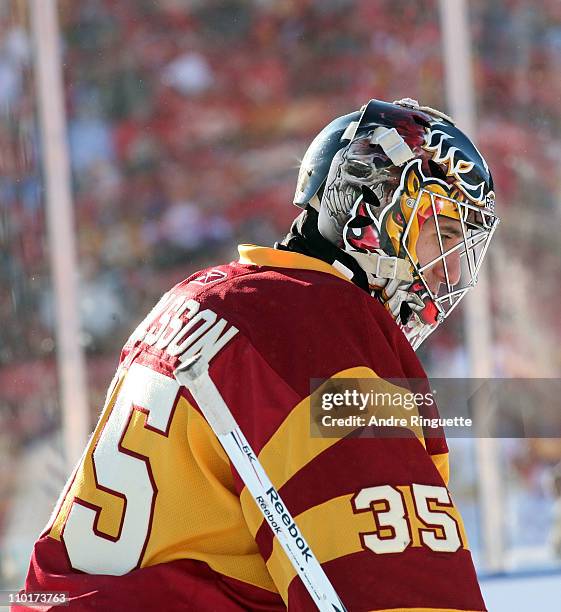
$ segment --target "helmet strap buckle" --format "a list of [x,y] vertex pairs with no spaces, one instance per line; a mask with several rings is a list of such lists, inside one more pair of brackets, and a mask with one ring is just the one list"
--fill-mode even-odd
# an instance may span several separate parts
[[378,255],[377,259],[376,264],[375,276],[382,278],[395,279],[397,275],[397,258],[389,256]]
[[395,166],[400,166],[415,157],[414,153],[403,138],[395,128],[388,128],[381,126],[374,130],[371,139],[372,144],[379,145]]

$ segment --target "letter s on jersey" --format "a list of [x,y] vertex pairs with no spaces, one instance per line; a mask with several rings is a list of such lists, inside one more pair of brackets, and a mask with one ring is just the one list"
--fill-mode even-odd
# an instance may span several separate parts
[[[184,296],[179,295],[167,300],[163,310],[156,310],[157,315],[152,321],[144,325],[144,331],[132,335],[137,340],[142,340],[149,345],[166,352],[170,356],[179,358],[182,362],[201,352],[206,360],[210,361],[239,331],[235,326],[230,326],[226,329],[228,322],[209,309],[200,310],[200,303],[193,299],[188,299]],[[187,312],[187,319],[182,317]]]

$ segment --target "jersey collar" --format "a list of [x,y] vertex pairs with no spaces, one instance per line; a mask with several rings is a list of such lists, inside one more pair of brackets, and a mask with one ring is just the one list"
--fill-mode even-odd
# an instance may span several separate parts
[[296,252],[290,251],[280,250],[268,247],[264,247],[247,244],[243,244],[238,246],[240,257],[239,262],[242,264],[273,267],[312,270],[327,273],[350,282],[350,279],[333,266],[319,259]]

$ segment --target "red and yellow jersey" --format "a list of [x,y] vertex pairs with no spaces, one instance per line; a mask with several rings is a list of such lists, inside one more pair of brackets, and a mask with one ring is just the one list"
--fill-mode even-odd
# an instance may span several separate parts
[[448,473],[447,447],[443,438],[425,438],[414,431],[394,437],[323,438],[310,436],[310,379],[344,378],[420,379],[426,376],[404,336],[382,306],[327,263],[300,254],[260,247],[242,246],[240,261],[196,273],[166,294],[128,340],[97,427],[46,528],[35,545],[25,587],[27,591],[68,591],[72,610],[285,610],[314,610],[314,604],[187,389],[178,385],[172,373],[180,363],[201,351],[210,359],[210,375],[348,610],[485,611],[460,517],[446,488]]

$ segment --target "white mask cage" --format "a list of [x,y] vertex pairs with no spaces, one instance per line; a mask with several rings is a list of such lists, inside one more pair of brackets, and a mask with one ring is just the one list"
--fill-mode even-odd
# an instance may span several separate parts
[[[467,292],[476,285],[479,272],[491,239],[499,223],[499,219],[490,207],[482,207],[438,194],[426,189],[421,189],[416,199],[408,222],[401,239],[403,248],[412,265],[414,276],[420,280],[424,288],[420,296],[427,304],[427,297],[436,306],[436,319],[433,324],[427,323],[417,314],[412,315],[407,325],[401,327],[415,350],[456,307]],[[419,262],[407,248],[408,238],[418,213],[424,195],[430,196],[431,211],[435,229],[436,244],[434,250],[437,255],[430,261]],[[451,219],[457,222],[457,227],[453,230],[454,238],[450,239],[450,222],[444,219]],[[434,271],[438,265],[439,288],[435,288]],[[432,273],[434,280],[428,280]]]

